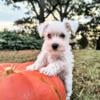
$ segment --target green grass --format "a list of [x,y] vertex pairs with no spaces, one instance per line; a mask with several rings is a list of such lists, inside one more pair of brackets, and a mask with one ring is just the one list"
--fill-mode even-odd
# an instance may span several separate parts
[[90,50],[76,50],[75,52],[74,50],[75,60],[74,75],[74,80],[73,93],[72,100],[100,100],[100,51]]
[[[70,100],[100,100],[100,51],[90,50],[76,50],[74,51],[75,59],[75,65],[73,73],[74,74],[73,91],[72,99]],[[36,57],[39,52],[39,51],[34,50],[36,51],[24,50],[26,51],[0,51],[0,60],[1,64],[3,62],[20,62],[31,61],[35,59],[36,59]]]

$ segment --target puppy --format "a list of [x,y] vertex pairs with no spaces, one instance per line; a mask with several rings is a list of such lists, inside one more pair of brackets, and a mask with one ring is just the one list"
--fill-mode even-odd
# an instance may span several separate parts
[[73,53],[72,55],[71,46],[69,44],[71,34],[75,34],[78,28],[78,23],[79,22],[75,21],[68,20],[67,19],[63,21],[53,21],[45,22],[41,24],[38,26],[38,30],[40,37],[44,37],[44,41],[41,52],[40,53],[37,59],[34,64],[31,65],[27,67],[27,70],[38,70],[42,73],[46,75],[51,76],[58,75],[64,82],[67,94],[66,100],[70,100],[70,97],[72,93],[72,79],[73,75],[72,74],[74,62]]

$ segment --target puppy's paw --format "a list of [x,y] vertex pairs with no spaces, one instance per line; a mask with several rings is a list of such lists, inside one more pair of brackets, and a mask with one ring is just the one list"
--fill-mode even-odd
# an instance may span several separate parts
[[70,100],[70,97],[68,96],[67,95],[66,100]]
[[67,89],[67,95],[66,100],[70,100],[71,94],[72,94],[72,90],[68,91]]
[[39,67],[35,64],[34,64],[27,66],[26,70],[32,71],[33,70],[38,70]]
[[55,72],[54,74],[53,70],[50,69],[46,67],[44,68],[42,68],[38,71],[41,71],[39,72],[49,76],[55,76]]

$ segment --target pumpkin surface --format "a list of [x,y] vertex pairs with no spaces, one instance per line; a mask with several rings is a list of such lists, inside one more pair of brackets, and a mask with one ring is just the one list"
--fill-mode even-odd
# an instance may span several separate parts
[[[25,71],[27,65],[31,64],[33,62],[28,63],[21,63],[23,64],[19,63],[19,64],[16,63],[12,65],[16,65],[15,72],[13,72],[13,69],[10,74],[8,73],[7,66],[8,66],[9,68],[10,66],[4,64],[0,65],[0,74],[1,72],[0,77],[0,100],[65,100],[66,96],[66,95],[63,83],[62,82],[57,76],[50,77],[42,74],[37,71]],[[5,68],[7,73],[5,74]],[[10,75],[6,75],[8,74],[9,74]],[[12,66],[10,67],[12,68]]]

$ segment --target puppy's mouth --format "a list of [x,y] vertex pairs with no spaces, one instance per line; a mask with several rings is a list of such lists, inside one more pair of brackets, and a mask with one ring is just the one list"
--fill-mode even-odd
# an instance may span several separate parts
[[57,51],[52,50],[50,51],[48,51],[50,55],[54,56],[54,57],[58,58],[63,55],[63,51],[64,53],[63,49],[62,51],[55,50]]
[[56,53],[61,53],[65,51],[65,49],[60,48],[54,49],[50,48],[49,47],[48,52],[58,54]]

